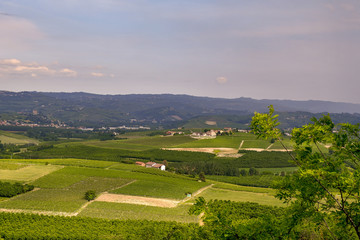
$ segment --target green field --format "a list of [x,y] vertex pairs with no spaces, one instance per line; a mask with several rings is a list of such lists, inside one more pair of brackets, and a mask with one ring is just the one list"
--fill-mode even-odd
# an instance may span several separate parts
[[214,189],[218,188],[221,189],[239,191],[249,192],[260,193],[267,193],[271,195],[275,195],[276,190],[270,188],[254,187],[237,185],[221,182],[215,182],[215,183],[212,188]]
[[207,176],[208,179],[214,180],[216,181],[229,183],[233,184],[246,186],[261,187],[270,187],[273,181],[278,180],[282,177],[271,175],[264,175],[244,176],[235,177],[231,176],[217,176],[213,175],[211,176]]
[[38,140],[26,137],[26,136],[13,133],[4,131],[0,131],[0,139],[1,143],[14,144],[19,144],[19,145],[32,143],[33,144],[38,144],[39,142]]
[[23,168],[27,166],[26,164],[17,163],[7,162],[1,162],[0,160],[0,170],[17,170]]
[[[268,188],[240,186],[243,185],[268,186],[273,179],[273,175],[243,177],[205,176],[210,181],[204,182],[198,182],[196,178],[190,178],[186,176],[154,169],[148,169],[131,164],[126,164],[106,161],[79,159],[5,159],[0,161],[0,179],[12,182],[17,181],[30,183],[35,186],[35,190],[9,199],[0,199],[0,208],[52,212],[68,214],[75,214],[87,201],[83,198],[86,190],[94,190],[99,194],[103,192],[139,196],[183,200],[186,192],[194,193],[200,189],[213,183],[213,187],[204,191],[198,196],[202,196],[206,199],[217,199],[237,201],[250,201],[268,205],[280,206],[281,202],[274,198],[275,190]],[[121,203],[92,202],[81,211],[80,216],[111,219],[134,220],[141,219],[152,220],[175,221],[189,223],[198,221],[198,217],[188,215],[189,203],[195,202],[193,198],[189,201],[174,208],[164,208]],[[216,182],[212,180],[218,180],[223,182]],[[250,152],[248,154],[255,154]]]
[[133,144],[129,143],[125,140],[109,140],[107,141],[94,141],[82,142],[81,144],[87,145],[88,146],[92,146],[104,148],[117,149],[129,150],[138,151],[148,150],[154,148],[150,146]]
[[8,170],[0,169],[0,180],[6,180],[21,181],[23,182],[28,181],[32,181],[45,175],[62,168],[61,166],[47,165],[29,165],[29,166],[15,170]]
[[162,148],[196,141],[188,136],[184,136],[180,135],[178,136],[163,136],[145,137],[125,139],[119,140],[97,141],[88,141],[81,143],[86,145],[91,146],[106,148],[118,149],[131,150],[140,151],[147,150],[155,148]]
[[[280,168],[255,168],[261,173],[266,172],[274,174],[281,174],[279,173],[284,172],[288,174],[288,173],[292,173],[298,169],[298,167],[282,167]],[[242,168],[239,170],[244,169],[247,171],[250,169],[248,168]]]
[[265,140],[245,140],[241,147],[242,149],[251,148],[260,148],[265,149],[269,147],[271,143],[269,142],[271,141]]
[[207,200],[214,199],[223,200],[227,200],[243,202],[253,202],[258,203],[263,205],[280,206],[284,206],[283,202],[277,199],[273,196],[266,193],[250,192],[238,191],[222,189],[213,189],[211,188],[198,195],[198,197],[203,197]]
[[177,199],[179,200],[184,198],[186,192],[194,192],[200,188],[198,187],[204,187],[210,183],[200,183],[196,181],[191,181],[183,179],[175,178],[169,178],[157,176],[149,176],[148,179],[139,180],[131,184],[119,189],[111,191],[113,193],[132,195],[151,197],[156,197],[173,199]]
[[278,141],[276,141],[271,145],[269,149],[284,149],[282,145],[283,143],[285,147],[290,150],[293,149],[293,143],[289,140],[291,139],[284,139],[283,141],[282,139],[282,144]]
[[187,212],[191,205],[181,205],[175,208],[165,208],[139,205],[118,203],[100,202],[93,202],[82,211],[79,216],[99,218],[129,220],[127,219],[135,220],[142,219],[160,221],[168,221],[189,222],[197,222],[198,218],[195,216],[190,216]]
[[177,145],[184,144],[195,141],[196,140],[188,136],[178,135],[174,135],[176,136],[161,136],[151,137],[132,139],[126,140],[127,143],[142,145],[150,146],[154,148],[160,148],[169,147]]
[[[8,201],[0,203],[0,208],[21,209],[25,209],[45,211],[73,212],[79,209],[86,201],[84,197],[85,192],[89,190],[94,190],[98,193],[120,187],[130,181],[118,178],[109,178],[91,177],[80,181],[78,181],[67,188],[39,189],[41,190],[34,191],[15,197]],[[51,185],[59,185],[57,181],[64,179],[60,177]],[[45,183],[45,187],[49,187],[49,184]],[[42,186],[38,182],[38,186]],[[44,184],[44,182],[39,182],[41,183]]]

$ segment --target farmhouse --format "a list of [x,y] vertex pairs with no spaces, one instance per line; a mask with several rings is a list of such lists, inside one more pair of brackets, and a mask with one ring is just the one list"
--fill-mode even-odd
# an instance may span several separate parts
[[166,170],[166,168],[164,164],[158,164],[154,162],[147,162],[146,164],[146,168],[156,168],[161,170],[164,171]]
[[152,166],[152,168],[156,168],[161,170],[164,171],[165,171],[165,167],[166,168],[164,164],[156,164]]
[[146,165],[144,162],[136,161],[135,164],[141,166],[145,167]]
[[153,162],[147,162],[146,164],[146,168],[150,168],[157,163]]

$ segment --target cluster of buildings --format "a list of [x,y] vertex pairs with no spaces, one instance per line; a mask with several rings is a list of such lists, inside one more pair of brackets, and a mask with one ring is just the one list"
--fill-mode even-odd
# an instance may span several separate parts
[[181,131],[167,131],[166,134],[167,136],[182,135],[185,133]]
[[[214,130],[212,129],[202,133],[200,132],[193,132],[190,136],[194,138],[216,138],[216,136],[226,134],[231,134],[233,131],[233,129],[229,127],[227,127],[222,130]],[[248,130],[244,130],[242,131],[246,131]]]
[[46,127],[63,128],[70,128],[65,124],[55,124],[57,123],[42,124],[26,122],[15,120],[14,121],[8,120],[0,120],[0,126],[14,126],[31,127]]
[[167,170],[166,169],[166,166],[163,164],[161,164],[153,162],[148,162],[146,163],[138,161],[134,163],[137,164],[135,165],[142,166],[148,168],[154,168],[159,169],[163,171]]

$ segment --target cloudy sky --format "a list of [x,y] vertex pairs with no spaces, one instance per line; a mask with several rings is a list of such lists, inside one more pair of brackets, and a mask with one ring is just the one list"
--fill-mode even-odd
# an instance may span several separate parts
[[262,99],[327,100],[360,103],[360,0],[147,0],[0,0],[0,90],[21,91],[80,91],[105,94],[154,93],[168,93],[230,98],[247,97]]

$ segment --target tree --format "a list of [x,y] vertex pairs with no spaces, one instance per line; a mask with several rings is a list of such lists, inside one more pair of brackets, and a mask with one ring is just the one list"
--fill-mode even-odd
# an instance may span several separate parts
[[88,201],[94,200],[96,197],[96,192],[93,190],[89,190],[85,193],[85,197],[84,198]]
[[[292,130],[292,140],[294,144],[294,151],[290,151],[283,143],[281,137],[281,132],[278,128],[277,115],[273,116],[274,110],[273,106],[269,106],[269,113],[255,113],[251,123],[252,132],[262,138],[273,138],[279,141],[291,157],[293,161],[298,167],[298,171],[275,184],[278,191],[276,197],[289,203],[293,213],[292,228],[306,220],[325,225],[333,238],[345,238],[354,237],[360,239],[360,234],[359,230],[360,224],[360,131],[359,124],[354,125],[346,123],[334,124],[329,115],[324,115],[320,119],[312,118],[311,123]],[[330,151],[323,147],[328,146]]]
[[259,171],[253,167],[252,166],[249,170],[249,176],[259,175]]
[[204,172],[200,172],[199,175],[199,180],[203,182],[205,182],[206,181]]
[[163,166],[164,164],[167,170],[168,167],[168,161],[167,160],[163,160],[162,164],[163,162]]

